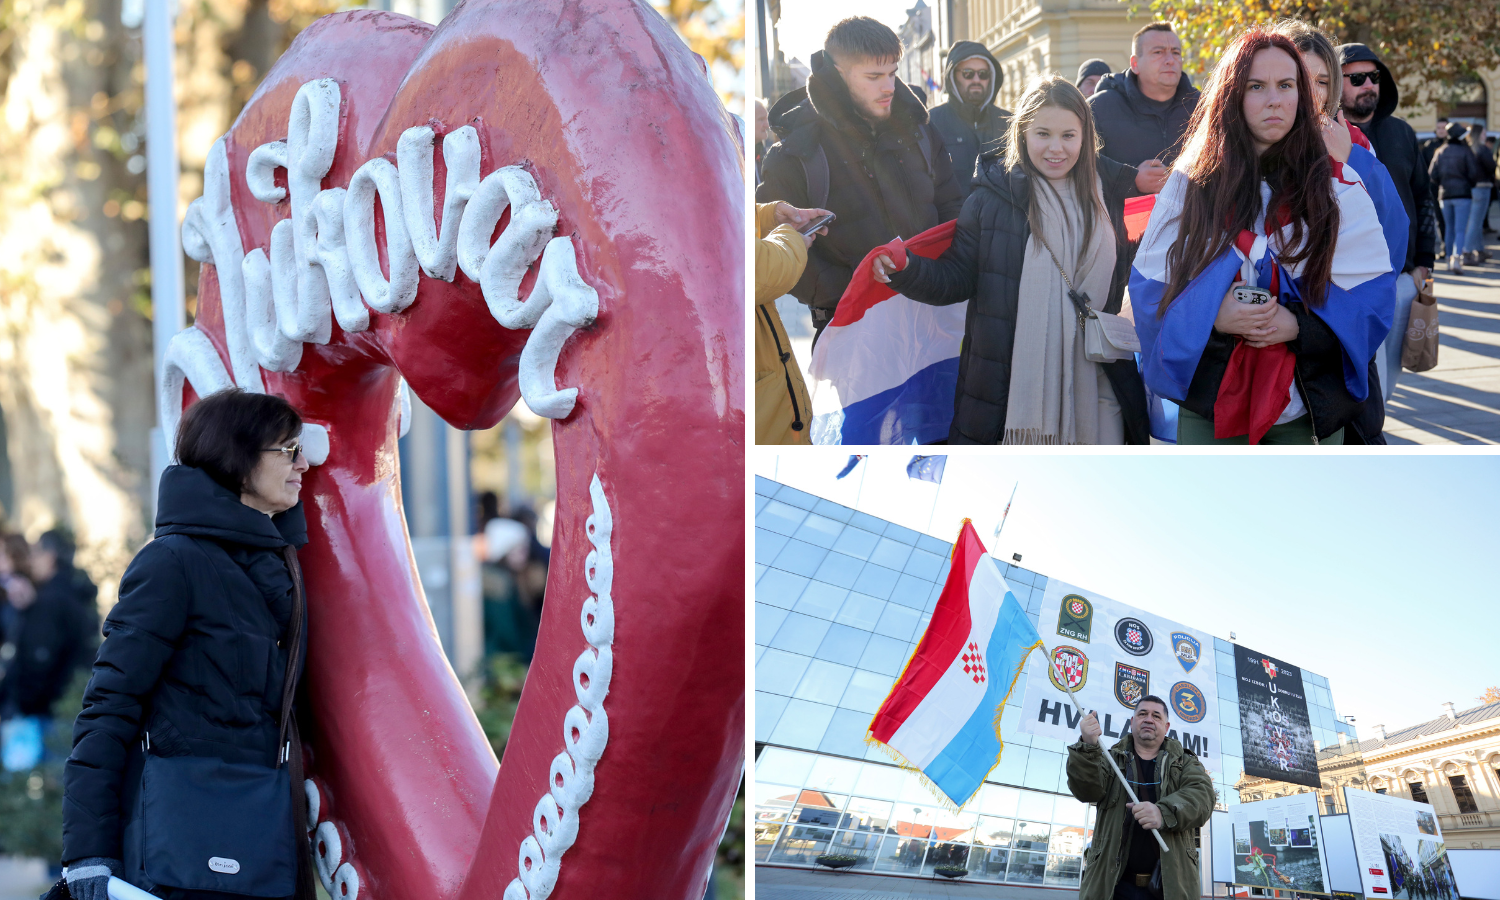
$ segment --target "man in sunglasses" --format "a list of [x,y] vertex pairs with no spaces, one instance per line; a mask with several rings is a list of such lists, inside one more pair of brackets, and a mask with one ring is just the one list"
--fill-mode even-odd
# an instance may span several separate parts
[[946,103],[930,111],[930,122],[941,134],[950,156],[955,179],[965,199],[970,191],[978,157],[999,152],[1003,147],[1011,112],[995,105],[994,101],[1003,82],[1003,74],[996,59],[982,43],[959,40],[948,52],[943,85],[949,96]]
[[1369,140],[1379,161],[1387,168],[1410,221],[1403,276],[1397,279],[1393,325],[1377,356],[1384,401],[1389,402],[1400,368],[1401,348],[1412,301],[1427,278],[1435,259],[1437,221],[1427,171],[1416,135],[1406,121],[1393,115],[1398,103],[1398,90],[1388,68],[1367,45],[1351,42],[1338,48],[1342,71],[1342,107],[1347,119],[1362,131]]

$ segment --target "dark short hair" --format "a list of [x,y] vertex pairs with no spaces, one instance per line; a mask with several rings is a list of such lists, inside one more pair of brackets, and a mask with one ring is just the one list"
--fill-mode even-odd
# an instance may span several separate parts
[[872,18],[864,16],[855,16],[840,21],[830,29],[825,39],[824,51],[836,65],[862,59],[884,62],[900,61],[903,51],[901,41],[897,34],[886,25]]
[[1165,32],[1176,35],[1172,25],[1167,22],[1153,22],[1143,27],[1133,34],[1131,41],[1131,47],[1132,55],[1139,55],[1140,39],[1149,32]]
[[239,496],[265,450],[300,434],[303,420],[296,409],[283,398],[233,387],[216,392],[195,402],[183,413],[175,443],[175,457],[180,464],[201,469],[215,481]]
[[1148,694],[1140,699],[1136,705],[1137,709],[1141,704],[1148,702],[1154,702],[1160,705],[1163,709],[1163,713],[1165,717],[1169,717],[1170,708],[1164,700],[1157,695]]

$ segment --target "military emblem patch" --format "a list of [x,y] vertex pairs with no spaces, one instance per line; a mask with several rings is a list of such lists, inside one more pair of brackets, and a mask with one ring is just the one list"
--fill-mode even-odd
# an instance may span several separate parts
[[1186,633],[1174,632],[1171,636],[1174,655],[1182,666],[1185,672],[1191,672],[1198,662],[1201,648],[1200,643],[1197,639]]
[[1145,624],[1137,619],[1129,617],[1119,619],[1115,627],[1115,635],[1118,645],[1128,653],[1135,656],[1144,656],[1150,653],[1154,644],[1151,633]]
[[1091,623],[1093,612],[1092,604],[1085,598],[1076,594],[1070,594],[1063,597],[1060,606],[1057,628],[1057,634],[1066,638],[1086,643],[1090,643]]
[[1275,663],[1269,659],[1263,657],[1262,662],[1262,666],[1270,678],[1274,679],[1278,673],[1278,669]]
[[1077,648],[1061,644],[1053,650],[1049,663],[1049,676],[1053,684],[1060,690],[1066,691],[1070,689],[1075,691],[1081,689],[1086,682],[1088,666],[1088,657]]
[[1142,698],[1150,693],[1149,686],[1150,671],[1118,662],[1115,665],[1114,694],[1118,702],[1127,708],[1133,710]]
[[1170,696],[1172,709],[1179,720],[1189,723],[1197,723],[1205,717],[1207,710],[1206,700],[1200,689],[1188,682],[1182,681],[1173,685]]

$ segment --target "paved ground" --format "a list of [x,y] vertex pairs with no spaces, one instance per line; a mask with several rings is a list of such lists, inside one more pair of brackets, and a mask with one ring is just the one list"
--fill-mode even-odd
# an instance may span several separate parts
[[[1453,275],[1441,264],[1435,274],[1441,336],[1438,367],[1420,374],[1402,371],[1387,409],[1386,436],[1391,445],[1430,444],[1500,444],[1500,238],[1490,236],[1487,241],[1494,260],[1480,267],[1466,267],[1463,275]],[[792,341],[795,357],[805,374],[811,358],[812,324],[805,307],[788,295],[776,303]],[[1500,213],[1492,212],[1491,222],[1500,223]]]
[[[1435,275],[1439,312],[1440,344],[1438,366],[1419,375],[1404,370],[1397,380],[1394,394],[1387,408],[1386,433],[1390,444],[1500,444],[1500,242],[1493,236],[1487,240],[1493,261],[1480,267],[1465,267],[1463,275],[1453,275],[1441,264]],[[1491,222],[1500,221],[1492,212]]]
[[753,876],[756,900],[903,900],[950,900],[955,897],[991,900],[1077,900],[1077,890],[1036,888],[991,883],[951,882],[944,879],[913,878],[842,873],[832,871],[755,866]]
[[4,856],[0,856],[0,900],[35,900],[50,887],[45,866],[42,860]]

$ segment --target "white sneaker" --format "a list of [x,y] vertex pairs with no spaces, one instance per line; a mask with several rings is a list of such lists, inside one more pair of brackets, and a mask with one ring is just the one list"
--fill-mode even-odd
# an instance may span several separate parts
[[1462,257],[1458,254],[1452,254],[1449,258],[1449,269],[1452,274],[1463,275],[1463,266]]

